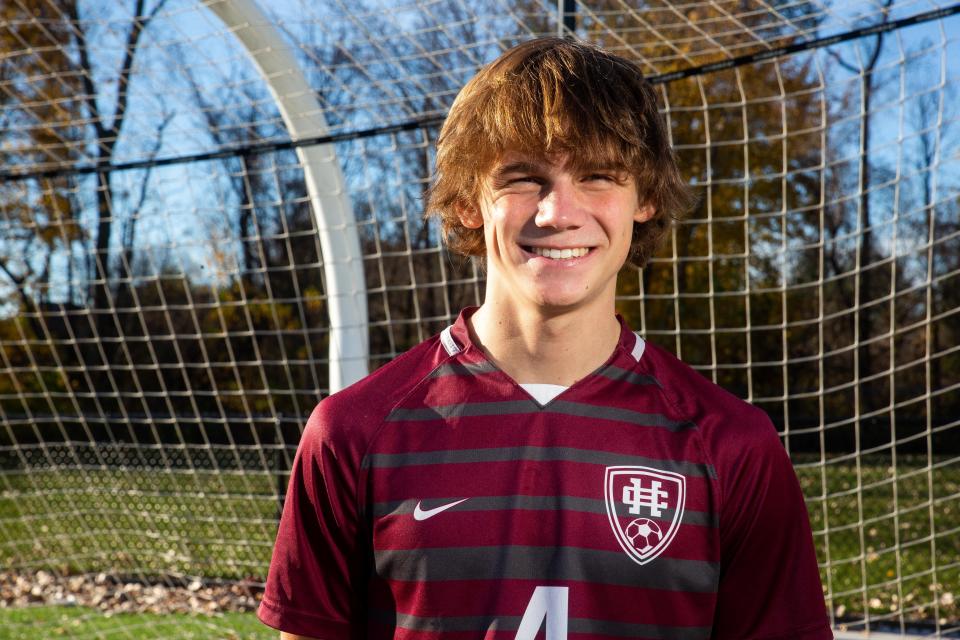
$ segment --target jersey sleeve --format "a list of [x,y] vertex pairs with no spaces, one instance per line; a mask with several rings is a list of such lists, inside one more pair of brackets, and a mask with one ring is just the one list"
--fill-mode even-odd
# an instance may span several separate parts
[[290,633],[329,640],[337,640],[360,637],[363,629],[361,605],[366,584],[368,550],[364,548],[358,493],[361,454],[352,446],[344,425],[338,425],[328,398],[319,404],[308,421],[294,460],[265,590],[257,615],[267,625]]
[[834,638],[827,617],[807,509],[792,465],[768,416],[753,408],[754,424],[727,434],[723,448],[729,453],[727,460],[717,465],[723,500],[720,519],[721,573],[713,638],[717,640],[817,640]]

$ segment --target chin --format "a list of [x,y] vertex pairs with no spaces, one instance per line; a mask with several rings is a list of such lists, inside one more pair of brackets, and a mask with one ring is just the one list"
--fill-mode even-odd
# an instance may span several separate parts
[[565,293],[555,291],[535,298],[538,307],[552,315],[574,310],[586,306],[592,301],[593,297],[583,295],[583,292],[573,292]]

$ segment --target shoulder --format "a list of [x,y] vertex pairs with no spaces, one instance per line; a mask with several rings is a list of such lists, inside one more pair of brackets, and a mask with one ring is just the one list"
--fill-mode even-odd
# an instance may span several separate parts
[[450,357],[443,348],[438,336],[434,336],[388,363],[357,382],[325,398],[316,406],[307,422],[301,441],[301,447],[310,447],[321,443],[364,450],[391,411],[404,397],[430,377],[431,373],[441,364]]
[[648,343],[642,358],[644,368],[658,381],[665,397],[683,419],[695,424],[707,457],[714,465],[721,482],[731,479],[734,471],[750,459],[777,464],[789,463],[775,427],[766,413],[714,383],[664,349]]
[[668,400],[682,416],[695,423],[704,432],[719,429],[727,431],[725,435],[732,436],[733,432],[760,433],[775,431],[766,413],[717,385],[664,349],[647,342],[642,359],[642,365],[658,382]]
[[790,510],[802,504],[792,464],[768,415],[763,411],[713,383],[663,349],[653,347],[644,352],[644,359],[650,356],[647,366],[660,383],[664,393],[686,420],[695,423],[704,454],[714,468],[720,492],[721,526],[724,532],[738,529],[737,518],[748,517],[756,511],[755,501],[772,497],[783,506],[790,505]]

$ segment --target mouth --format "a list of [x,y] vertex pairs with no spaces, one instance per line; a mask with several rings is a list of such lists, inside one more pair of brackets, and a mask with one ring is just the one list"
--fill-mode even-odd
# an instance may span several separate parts
[[587,247],[565,248],[561,249],[542,247],[526,246],[522,248],[528,252],[538,256],[554,260],[568,260],[582,257],[588,254],[591,249]]

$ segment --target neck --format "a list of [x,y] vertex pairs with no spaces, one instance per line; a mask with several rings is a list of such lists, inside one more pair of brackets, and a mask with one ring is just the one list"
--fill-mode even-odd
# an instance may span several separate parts
[[551,314],[541,309],[525,313],[509,305],[499,305],[488,298],[470,319],[474,340],[498,367],[518,383],[544,383],[570,386],[602,365],[610,356],[619,340],[620,329],[611,300],[606,311],[598,314],[597,310],[586,308]]

